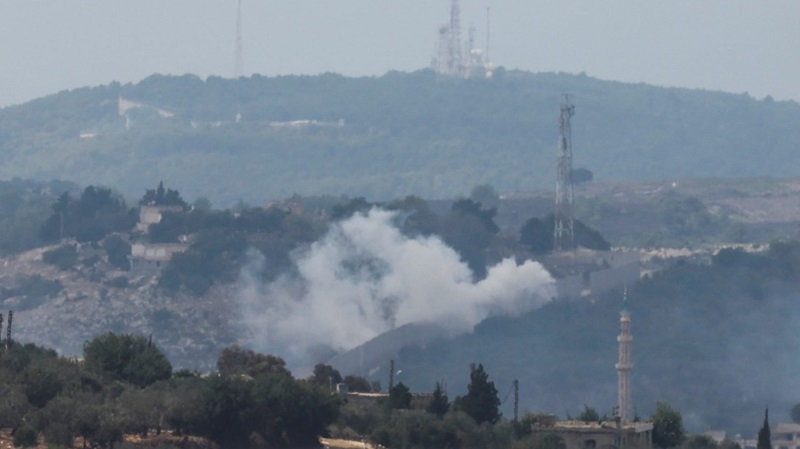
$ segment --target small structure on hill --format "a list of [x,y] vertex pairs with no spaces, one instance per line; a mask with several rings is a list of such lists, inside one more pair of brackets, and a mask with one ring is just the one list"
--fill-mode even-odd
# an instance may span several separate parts
[[778,423],[772,433],[771,443],[774,449],[800,449],[800,424],[792,423]]
[[614,421],[593,422],[575,421],[565,421],[545,422],[532,425],[531,431],[535,434],[553,434],[559,436],[563,441],[567,449],[610,449],[615,448],[638,449],[652,449],[652,437],[653,423],[623,423],[618,419]]
[[136,226],[136,229],[146,234],[150,225],[160,223],[165,212],[183,212],[183,207],[179,205],[142,205],[140,208],[139,221]]

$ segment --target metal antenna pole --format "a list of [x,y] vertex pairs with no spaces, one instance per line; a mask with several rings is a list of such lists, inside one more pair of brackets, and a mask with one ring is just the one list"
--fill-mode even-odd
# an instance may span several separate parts
[[236,30],[235,53],[235,60],[234,75],[237,79],[243,75],[243,46],[241,17],[242,5],[242,1],[238,0],[237,11]]
[[514,422],[518,422],[519,400],[519,382],[516,378],[513,382],[514,386],[514,411],[513,409]]
[[484,53],[485,59],[485,63],[488,64],[491,60],[489,55],[490,43],[491,24],[490,17],[490,7],[486,7],[486,42],[485,55]]

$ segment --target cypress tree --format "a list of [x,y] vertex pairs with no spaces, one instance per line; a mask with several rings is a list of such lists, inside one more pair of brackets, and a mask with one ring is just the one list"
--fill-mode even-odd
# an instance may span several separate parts
[[759,431],[758,436],[757,449],[772,449],[771,440],[770,429],[768,419],[768,408],[765,408],[765,414],[764,423]]

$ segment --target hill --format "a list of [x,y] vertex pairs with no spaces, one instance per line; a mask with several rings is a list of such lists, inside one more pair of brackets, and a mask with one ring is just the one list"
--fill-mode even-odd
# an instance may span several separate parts
[[[800,345],[794,324],[800,315],[796,272],[800,246],[795,243],[774,243],[768,251],[752,254],[741,250],[724,250],[707,262],[677,259],[670,268],[649,276],[628,290],[633,332],[633,401],[639,416],[648,417],[658,401],[665,401],[682,411],[690,432],[719,427],[746,436],[755,434],[765,403],[779,422],[789,422],[788,410],[797,402],[797,349]],[[403,370],[402,381],[420,390],[429,390],[439,381],[459,392],[466,384],[469,363],[482,363],[500,390],[502,400],[509,391],[513,379],[520,379],[520,410],[548,411],[562,416],[576,415],[587,405],[609,414],[616,403],[616,379],[617,341],[622,290],[591,299],[560,300],[518,317],[495,317],[478,324],[472,334],[398,352],[394,366]],[[512,401],[505,397],[504,411],[510,414]]]
[[[285,358],[291,367],[308,367],[391,329],[426,340],[422,348],[389,348],[382,361],[394,357],[404,383],[423,393],[442,380],[453,391],[464,391],[470,362],[483,362],[504,398],[513,379],[520,379],[523,409],[576,415],[585,404],[607,412],[615,401],[615,359],[621,289],[594,297],[548,302],[539,295],[533,310],[510,317],[492,316],[491,309],[513,313],[531,309],[515,300],[519,292],[546,289],[548,275],[531,264],[514,264],[536,256],[519,244],[519,228],[527,216],[548,214],[552,203],[546,196],[491,198],[499,209],[484,209],[470,200],[430,202],[413,197],[387,203],[383,211],[363,213],[373,206],[362,199],[294,197],[265,209],[168,211],[143,234],[127,220],[136,213],[107,190],[88,187],[74,197],[53,193],[73,185],[16,180],[3,185],[1,223],[16,223],[34,243],[37,231],[55,226],[58,244],[20,252],[19,248],[3,248],[0,300],[4,310],[14,309],[14,340],[51,346],[66,356],[80,355],[82,342],[107,331],[149,335],[177,367],[209,370],[220,348],[238,343]],[[658,260],[645,266],[649,276],[629,288],[634,334],[634,401],[641,416],[648,416],[657,400],[665,400],[682,411],[691,430],[718,426],[748,435],[766,403],[779,414],[797,401],[795,321],[800,317],[800,243],[765,240],[796,235],[797,184],[789,180],[757,179],[744,182],[708,181],[582,186],[578,211],[616,241],[656,238],[694,246],[725,243],[728,232],[760,243],[749,247],[759,252],[706,247],[691,257]],[[165,265],[120,263],[121,241],[140,244],[177,241],[184,235],[189,247]],[[406,323],[444,323],[467,335],[448,340],[437,329],[410,326]],[[370,381],[388,379],[387,366],[365,367]],[[181,194],[161,186],[142,197],[177,197]],[[477,283],[467,266],[485,270]],[[401,340],[398,334],[385,333],[383,339]],[[15,240],[14,233],[4,230],[5,240]]]
[[489,183],[500,191],[530,190],[554,185],[558,107],[568,92],[576,106],[573,128],[575,167],[588,168],[599,181],[643,180],[704,177],[799,176],[800,104],[723,93],[601,81],[582,75],[500,71],[493,80],[443,80],[428,70],[410,73],[391,72],[378,78],[348,78],[336,75],[198,79],[190,75],[179,77],[154,75],[137,84],[112,84],[63,92],[0,111],[0,177],[55,178],[114,186],[133,197],[163,178],[180,187],[189,200],[203,195],[224,208],[241,199],[256,204],[297,193],[307,195],[332,192],[381,200],[413,194],[428,198],[445,198],[466,194],[474,185]]

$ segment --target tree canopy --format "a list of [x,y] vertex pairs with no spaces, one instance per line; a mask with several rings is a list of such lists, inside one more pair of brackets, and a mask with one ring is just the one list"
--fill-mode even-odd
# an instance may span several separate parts
[[685,437],[685,431],[683,425],[682,416],[680,412],[674,409],[668,404],[664,402],[658,402],[655,410],[650,418],[653,423],[653,431],[652,435],[653,443],[656,447],[664,449],[671,448],[679,446]]
[[455,404],[456,408],[472,417],[478,424],[487,423],[494,424],[500,419],[501,415],[499,411],[500,401],[498,397],[498,393],[493,382],[488,380],[488,375],[481,364],[471,366],[470,373],[470,382],[467,388],[467,395],[457,397]]
[[172,366],[166,356],[145,337],[122,334],[107,333],[96,337],[84,344],[84,359],[87,367],[97,374],[110,379],[126,381],[138,386],[145,387],[157,381],[169,379],[172,373]]

